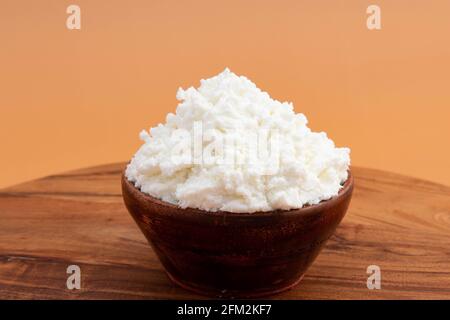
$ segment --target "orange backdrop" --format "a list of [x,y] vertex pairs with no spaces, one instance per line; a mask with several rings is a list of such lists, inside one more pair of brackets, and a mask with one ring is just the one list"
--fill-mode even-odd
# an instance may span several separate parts
[[[338,145],[352,147],[352,164],[377,168],[450,184],[450,153],[448,149],[450,133],[450,43],[448,39],[450,27],[450,0],[412,1],[408,0],[382,1],[221,0],[155,1],[72,0],[10,1],[2,0],[0,10],[0,135],[2,140],[0,187],[45,175],[85,166],[128,160],[139,146],[138,132],[164,120],[166,114],[176,108],[175,92],[179,86],[198,85],[200,78],[212,76],[228,66],[236,73],[246,75],[276,99],[292,101],[297,111],[306,114],[313,129],[327,131]],[[366,7],[377,3],[382,9],[382,31],[369,31],[366,27]],[[66,25],[66,7],[77,3],[81,8],[81,30],[67,30]]]

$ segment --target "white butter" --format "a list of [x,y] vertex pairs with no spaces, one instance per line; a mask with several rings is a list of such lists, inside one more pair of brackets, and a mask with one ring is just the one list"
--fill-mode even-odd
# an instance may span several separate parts
[[[166,122],[141,133],[141,138],[144,142],[126,169],[126,177],[143,192],[184,208],[189,207],[211,211],[250,212],[300,208],[307,204],[316,204],[336,195],[347,178],[350,161],[349,148],[336,148],[333,142],[323,133],[310,132],[305,115],[294,113],[292,104],[271,99],[269,95],[257,88],[255,84],[245,77],[238,76],[227,69],[218,75],[206,80],[202,80],[199,88],[178,89],[177,98],[180,102],[175,114],[168,114]],[[277,137],[275,145],[268,141],[270,157],[263,157],[257,161],[250,161],[248,145],[255,141],[255,133],[261,137],[261,132],[270,132],[269,137]],[[206,154],[212,154],[223,161],[208,161]],[[231,149],[233,153],[232,162],[224,160]]]

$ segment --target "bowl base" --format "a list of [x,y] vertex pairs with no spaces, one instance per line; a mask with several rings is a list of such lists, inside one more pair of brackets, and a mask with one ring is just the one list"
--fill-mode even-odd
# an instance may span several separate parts
[[304,275],[301,276],[292,283],[281,287],[258,290],[253,291],[247,290],[243,291],[239,290],[215,290],[211,288],[206,288],[190,284],[187,283],[173,276],[173,275],[166,271],[167,275],[171,281],[182,288],[197,294],[209,297],[217,298],[234,299],[259,298],[274,295],[291,289],[297,285],[303,278]]

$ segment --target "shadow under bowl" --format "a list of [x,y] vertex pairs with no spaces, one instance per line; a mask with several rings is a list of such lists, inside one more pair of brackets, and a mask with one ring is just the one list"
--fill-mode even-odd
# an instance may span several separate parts
[[353,178],[349,170],[349,176],[337,196],[317,204],[298,209],[251,213],[211,212],[190,208],[184,209],[143,193],[122,174],[122,191],[125,205],[157,255],[171,280],[186,289],[208,296],[230,298],[254,298],[274,294],[291,288],[297,284],[319,253],[324,244],[333,233],[345,214],[349,205],[353,189]]

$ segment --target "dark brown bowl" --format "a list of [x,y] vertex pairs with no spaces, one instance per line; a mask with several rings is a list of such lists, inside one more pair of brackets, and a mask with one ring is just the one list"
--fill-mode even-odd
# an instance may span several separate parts
[[316,205],[308,206],[299,209],[252,213],[210,212],[192,208],[183,209],[143,193],[122,175],[123,198],[127,208],[159,258],[171,280],[185,288],[201,294],[217,297],[250,298],[273,294],[289,289],[297,284],[320,251],[326,241],[333,233],[345,214],[351,198],[353,187],[353,177],[349,171],[349,177],[337,196]]

